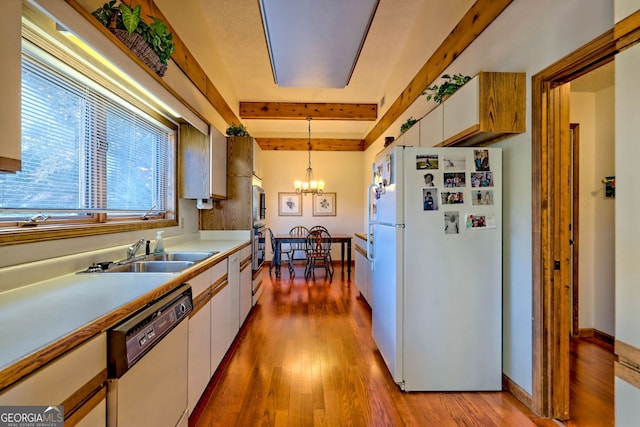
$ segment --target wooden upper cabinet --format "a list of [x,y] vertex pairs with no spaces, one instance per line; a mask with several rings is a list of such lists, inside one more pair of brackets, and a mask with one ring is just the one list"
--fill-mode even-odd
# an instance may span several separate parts
[[227,138],[215,129],[211,129],[211,197],[215,199],[225,199],[227,196]]
[[228,159],[227,172],[228,176],[233,176],[252,177],[254,170],[254,146],[255,142],[252,137],[243,137],[235,136],[233,137],[227,137],[227,153]]
[[199,131],[198,129],[188,124],[181,124],[180,129],[180,197],[187,199],[208,199],[210,196],[210,149],[208,136]]
[[460,146],[485,145],[510,135],[525,132],[526,88],[526,78],[524,73],[481,72],[468,82],[441,105],[443,118],[443,131],[442,146]]
[[0,143],[0,172],[15,172],[21,170],[21,30],[22,0],[4,0],[0,17],[0,62],[2,66],[2,78],[0,78],[0,93],[2,93],[2,104],[0,108],[0,128],[2,132]]

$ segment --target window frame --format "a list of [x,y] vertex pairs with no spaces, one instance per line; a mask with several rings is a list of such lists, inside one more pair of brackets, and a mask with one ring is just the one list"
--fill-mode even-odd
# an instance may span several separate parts
[[[98,75],[90,65],[94,60],[89,54],[80,52],[70,41],[63,37],[61,41],[59,34],[42,34],[43,29],[23,18],[23,38],[73,70],[118,98],[140,110],[173,131],[170,141],[171,147],[168,159],[169,165],[168,181],[173,184],[167,190],[166,199],[167,203],[166,210],[160,213],[113,211],[109,213],[101,212],[89,212],[86,218],[65,219],[56,217],[54,211],[44,213],[51,215],[50,219],[32,224],[26,219],[40,212],[25,210],[24,220],[4,219],[0,220],[0,246],[50,240],[98,235],[178,226],[178,150],[179,130],[178,119],[163,114],[139,100],[147,95],[143,92],[130,97],[131,88],[119,86],[119,79],[108,80],[109,84],[105,84],[105,78]],[[68,46],[60,46],[61,43]]]

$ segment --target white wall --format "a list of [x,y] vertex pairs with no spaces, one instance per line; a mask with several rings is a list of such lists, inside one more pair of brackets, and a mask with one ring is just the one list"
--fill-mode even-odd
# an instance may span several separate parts
[[[594,328],[615,337],[615,219],[616,199],[603,197],[604,190],[601,190],[596,200],[594,216],[596,225],[594,271],[595,282],[594,293]],[[615,176],[615,105],[615,89],[612,87],[596,93],[596,136],[594,174],[594,188],[602,189],[604,185],[601,181],[605,176]]]
[[[324,225],[331,233],[352,235],[356,232],[364,232],[365,229],[361,221],[363,210],[366,205],[363,193],[365,182],[363,178],[363,152],[346,152],[312,151],[311,162],[315,178],[325,180],[325,192],[336,192],[336,216],[312,216],[312,195],[303,196],[303,205],[302,216],[278,216],[278,192],[294,192],[293,183],[295,179],[303,180],[308,162],[308,151],[284,151],[262,150],[263,184],[267,199],[267,212],[266,222],[275,234],[286,234],[293,226],[302,225],[308,228],[315,225]],[[339,246],[335,245],[332,249],[333,260],[338,260],[340,255]],[[267,259],[272,259],[270,252]]]
[[[637,115],[640,105],[640,87],[637,83],[637,75],[640,68],[640,46],[636,46],[616,55],[616,90],[615,94],[616,122],[615,126],[616,138],[616,240],[615,244],[616,252],[616,303],[616,339],[640,349],[640,285],[640,263],[638,257],[640,253],[640,228],[637,223],[640,216],[640,194],[638,188],[638,161],[640,157],[640,145],[637,141],[640,133],[640,122]],[[617,378],[615,385],[615,397],[616,425],[624,427],[637,425],[640,414],[640,389]]]
[[[447,71],[454,73],[460,72],[472,76],[481,71],[510,71],[527,73],[527,132],[499,142],[497,146],[503,148],[504,185],[503,227],[503,372],[528,393],[532,392],[532,246],[531,175],[532,165],[531,150],[531,93],[530,82],[533,75],[611,28],[613,24],[613,4],[599,0],[570,0],[559,2],[550,0],[513,2],[467,50],[463,52]],[[409,111],[396,121],[398,126],[410,116],[418,117],[427,112],[428,107],[423,99],[418,99]],[[382,145],[382,136],[366,153],[367,165]]]
[[579,133],[580,176],[579,229],[579,328],[593,328],[611,335],[615,335],[614,322],[614,294],[615,277],[614,273],[615,249],[614,245],[615,221],[615,198],[604,198],[604,185],[601,181],[606,176],[615,176],[614,147],[614,88],[610,87],[595,93],[571,92],[571,122],[580,124]]

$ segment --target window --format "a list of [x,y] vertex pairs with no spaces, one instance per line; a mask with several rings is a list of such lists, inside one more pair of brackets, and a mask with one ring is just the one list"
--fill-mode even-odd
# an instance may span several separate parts
[[48,216],[65,222],[121,220],[126,217],[140,219],[141,214],[151,210],[151,217],[164,217],[166,213],[174,209],[175,201],[171,200],[175,181],[172,161],[175,157],[175,131],[139,109],[110,93],[26,41],[23,49],[22,72],[22,171],[14,174],[0,174],[0,221],[21,221],[40,212],[46,212]]

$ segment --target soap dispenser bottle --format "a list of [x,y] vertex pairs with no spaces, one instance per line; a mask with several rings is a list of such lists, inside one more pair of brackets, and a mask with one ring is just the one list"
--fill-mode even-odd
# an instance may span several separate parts
[[163,232],[164,231],[158,231],[156,235],[155,245],[154,254],[157,254],[164,253]]

